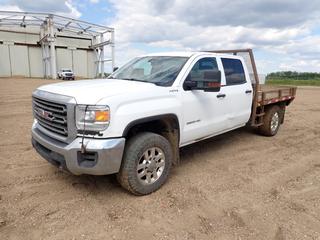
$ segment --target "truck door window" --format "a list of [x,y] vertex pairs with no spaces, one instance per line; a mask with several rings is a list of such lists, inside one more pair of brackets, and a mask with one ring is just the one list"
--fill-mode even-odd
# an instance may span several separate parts
[[245,74],[244,71],[242,63],[239,59],[221,58],[222,63],[224,68],[224,71],[226,79],[226,84],[229,85],[233,85],[242,84],[246,82]]
[[[199,80],[198,84],[199,84],[203,83],[200,81],[203,80],[204,72],[208,70],[219,70],[218,67],[217,63],[215,58],[210,57],[206,57],[199,60],[195,63],[187,77],[186,81],[190,80],[191,78],[194,80]],[[197,86],[200,87],[202,86]],[[186,88],[185,90],[187,90]]]

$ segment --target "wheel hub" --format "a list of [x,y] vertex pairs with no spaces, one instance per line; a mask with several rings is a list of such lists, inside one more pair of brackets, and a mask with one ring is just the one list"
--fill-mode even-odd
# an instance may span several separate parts
[[153,160],[151,160],[147,165],[146,169],[147,169],[148,172],[153,172],[156,168],[156,162]]
[[275,112],[271,119],[271,130],[272,132],[276,131],[277,128],[279,124],[279,116],[278,112]]
[[156,147],[151,147],[144,152],[140,158],[137,167],[137,171],[136,171],[138,179],[142,184],[147,185],[153,184],[155,182],[160,178],[163,172],[165,165],[165,155],[163,151],[160,148]]

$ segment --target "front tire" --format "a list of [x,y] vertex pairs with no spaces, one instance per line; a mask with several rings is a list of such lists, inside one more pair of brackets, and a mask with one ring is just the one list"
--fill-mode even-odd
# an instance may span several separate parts
[[280,127],[281,121],[281,110],[279,106],[275,105],[267,109],[266,113],[263,120],[263,125],[259,127],[259,133],[265,136],[272,136],[276,135]]
[[147,195],[159,189],[164,184],[168,177],[172,165],[173,155],[171,146],[168,140],[162,136],[154,133],[144,132],[145,133],[140,133],[129,140],[125,149],[124,155],[119,173],[117,175],[118,182],[126,189],[136,195]]

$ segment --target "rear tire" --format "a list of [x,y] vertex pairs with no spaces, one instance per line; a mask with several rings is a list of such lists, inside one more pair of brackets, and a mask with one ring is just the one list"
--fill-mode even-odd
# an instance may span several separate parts
[[265,136],[272,136],[276,135],[279,129],[281,122],[281,110],[279,106],[275,105],[268,108],[265,115],[264,114],[263,125],[259,127],[259,133]]
[[160,135],[148,132],[140,133],[129,140],[125,149],[124,155],[119,173],[117,175],[117,179],[121,186],[136,195],[147,195],[159,189],[164,184],[168,177],[172,165],[173,155],[171,145],[167,139]]

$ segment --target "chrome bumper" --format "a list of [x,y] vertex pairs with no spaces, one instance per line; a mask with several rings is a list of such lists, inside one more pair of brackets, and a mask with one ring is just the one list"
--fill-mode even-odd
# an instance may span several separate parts
[[97,175],[104,175],[116,173],[119,171],[121,164],[125,143],[125,138],[103,139],[94,139],[84,138],[84,144],[86,147],[86,153],[82,154],[81,151],[81,145],[82,139],[78,137],[69,144],[64,143],[47,136],[37,129],[35,123],[32,128],[32,144],[33,146],[41,156],[54,165],[60,168],[67,170],[76,175],[84,174]]

